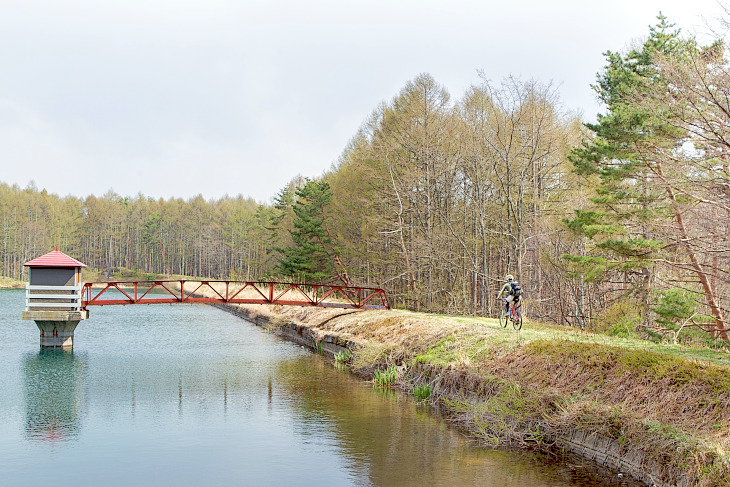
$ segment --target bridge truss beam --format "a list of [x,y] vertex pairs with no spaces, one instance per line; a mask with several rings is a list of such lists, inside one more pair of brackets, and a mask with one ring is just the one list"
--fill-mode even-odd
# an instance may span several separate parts
[[390,305],[385,291],[377,288],[329,285],[317,285],[275,282],[214,281],[171,280],[162,281],[91,282],[83,284],[81,305],[83,310],[90,306],[177,303],[221,303],[244,304],[266,304],[364,309],[389,309]]

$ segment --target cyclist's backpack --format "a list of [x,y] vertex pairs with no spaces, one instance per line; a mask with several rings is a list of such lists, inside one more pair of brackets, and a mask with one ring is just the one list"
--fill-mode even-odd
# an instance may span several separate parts
[[510,289],[510,295],[512,295],[516,297],[520,297],[523,293],[523,291],[520,286],[518,282],[514,281],[510,283],[511,288]]

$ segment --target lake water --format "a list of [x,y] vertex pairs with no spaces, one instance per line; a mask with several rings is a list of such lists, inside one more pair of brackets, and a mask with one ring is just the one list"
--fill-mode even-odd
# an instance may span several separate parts
[[152,305],[91,307],[91,317],[77,326],[73,352],[40,350],[38,330],[32,321],[21,321],[24,290],[0,290],[0,371],[0,486],[186,486],[191,485],[310,486],[536,486],[605,485],[586,475],[582,467],[544,464],[528,454],[478,448],[405,396],[380,392],[323,359],[223,311],[204,305]]

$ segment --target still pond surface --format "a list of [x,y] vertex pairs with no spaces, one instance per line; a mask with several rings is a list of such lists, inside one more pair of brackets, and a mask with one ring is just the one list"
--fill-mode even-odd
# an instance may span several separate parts
[[0,483],[4,486],[44,485],[65,486],[232,485],[269,486],[536,486],[601,485],[581,468],[543,463],[528,454],[480,449],[406,397],[379,392],[321,358],[221,310],[203,305],[158,305],[93,308],[90,319],[78,324],[73,352],[39,350],[39,333],[33,321],[21,321],[24,290],[0,290],[0,371]]

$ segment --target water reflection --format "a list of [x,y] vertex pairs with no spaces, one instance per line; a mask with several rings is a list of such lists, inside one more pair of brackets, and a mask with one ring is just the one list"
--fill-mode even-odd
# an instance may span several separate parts
[[63,442],[76,439],[79,433],[84,409],[83,400],[83,387],[85,372],[85,360],[69,350],[45,349],[35,353],[26,355],[22,363],[22,368],[24,379],[26,423],[25,431],[28,438],[49,443]]
[[304,443],[327,443],[346,459],[350,477],[355,485],[389,486],[456,485],[509,486],[519,485],[546,486],[567,484],[581,486],[611,485],[600,473],[586,469],[577,470],[555,465],[545,465],[533,456],[504,451],[475,448],[448,426],[437,422],[426,408],[415,407],[410,400],[392,391],[374,390],[369,386],[354,387],[352,378],[345,372],[336,371],[322,360],[313,358],[281,363],[277,375],[279,384],[287,393],[287,399],[296,403],[293,412],[294,430]]
[[[328,438],[348,461],[348,468],[353,477],[359,477],[357,483],[380,486],[397,485],[471,485],[476,480],[484,482],[485,464],[490,455],[473,449],[462,448],[464,442],[448,428],[435,425],[433,419],[398,397],[393,391],[375,393],[370,386],[354,387],[350,378],[344,373],[335,371],[321,360],[308,362],[309,370],[305,372],[294,363],[283,363],[278,374],[281,385],[287,389],[297,404],[294,429],[304,442]],[[485,485],[500,485],[500,483],[485,483]]]

